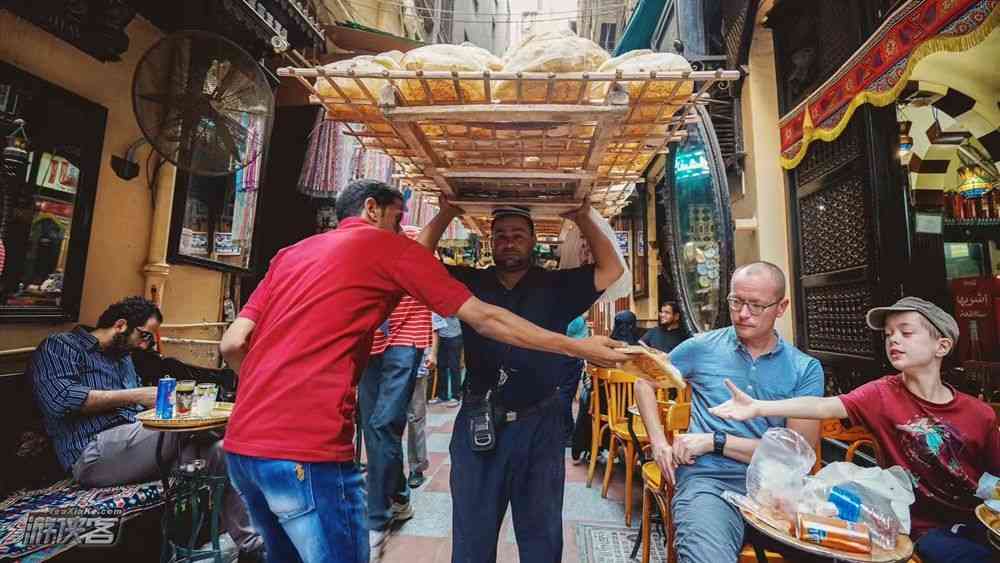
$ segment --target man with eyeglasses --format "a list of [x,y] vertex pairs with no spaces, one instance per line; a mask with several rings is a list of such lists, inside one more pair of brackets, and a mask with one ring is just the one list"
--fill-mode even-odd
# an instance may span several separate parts
[[[811,443],[816,444],[819,438],[819,422],[775,417],[757,418],[744,422],[722,420],[709,413],[709,409],[726,401],[730,396],[724,382],[728,377],[742,390],[757,399],[774,400],[805,396],[822,396],[824,389],[823,371],[818,360],[803,353],[784,340],[774,329],[775,321],[784,314],[788,306],[784,272],[769,262],[755,262],[738,268],[732,276],[731,292],[727,299],[732,326],[700,334],[681,343],[669,353],[670,360],[683,374],[692,391],[691,417],[688,433],[677,435],[672,444],[668,443],[659,420],[654,388],[640,379],[636,384],[637,401],[651,441],[654,458],[666,479],[676,486],[671,508],[676,530],[675,549],[681,563],[710,561],[723,563],[737,561],[744,541],[745,528],[741,515],[721,495],[726,490],[746,494],[746,470],[760,439],[769,428],[786,426],[800,433]],[[770,543],[768,549],[778,549]]]
[[[46,428],[53,441],[58,460],[64,469],[85,487],[104,487],[148,481],[159,477],[155,451],[160,433],[143,428],[135,415],[156,405],[157,387],[142,386],[130,353],[153,347],[155,333],[164,319],[156,304],[141,297],[130,297],[108,307],[99,317],[96,328],[77,327],[73,331],[52,334],[37,347],[29,363],[28,372],[32,379],[34,397],[41,410]],[[224,526],[242,553],[243,560],[261,559],[263,542],[252,527],[244,505],[236,492],[227,486],[222,515]],[[214,443],[201,445],[200,453],[212,475],[226,475],[225,456],[217,439]],[[178,433],[164,433],[163,452],[169,457],[176,454]],[[183,461],[199,455],[198,444],[190,444],[180,453]]]

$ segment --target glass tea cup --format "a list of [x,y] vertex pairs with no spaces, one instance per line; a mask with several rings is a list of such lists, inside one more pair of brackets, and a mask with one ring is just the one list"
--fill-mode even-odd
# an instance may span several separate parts
[[196,380],[182,380],[177,382],[176,389],[176,401],[175,405],[176,411],[175,413],[178,418],[182,418],[190,416],[192,410],[196,385]]
[[197,385],[194,398],[194,406],[193,411],[195,417],[204,418],[211,416],[215,406],[218,389],[218,385],[211,383],[203,383]]

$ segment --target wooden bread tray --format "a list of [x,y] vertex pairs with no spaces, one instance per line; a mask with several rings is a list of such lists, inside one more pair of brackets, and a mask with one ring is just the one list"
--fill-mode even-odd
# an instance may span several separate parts
[[[536,217],[554,218],[577,207],[586,197],[605,217],[617,214],[628,202],[636,183],[655,156],[664,153],[669,143],[684,138],[695,104],[707,103],[709,89],[717,82],[739,80],[738,70],[631,73],[543,73],[382,71],[378,72],[328,71],[323,68],[279,68],[278,75],[296,78],[311,94],[312,102],[325,106],[328,118],[346,123],[346,134],[354,137],[367,149],[384,152],[397,163],[397,178],[406,186],[441,196],[464,209],[471,218],[470,228],[479,230],[496,203],[528,206]],[[517,96],[498,102],[494,95],[499,84]],[[356,85],[353,96],[345,91],[344,84]],[[323,96],[315,84],[324,80]]]

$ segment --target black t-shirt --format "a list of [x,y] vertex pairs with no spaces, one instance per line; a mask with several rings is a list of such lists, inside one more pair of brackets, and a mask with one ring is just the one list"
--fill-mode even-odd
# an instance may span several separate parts
[[[594,286],[594,265],[579,268],[550,271],[535,267],[531,268],[514,288],[508,290],[500,283],[494,268],[476,269],[461,267],[449,267],[451,274],[470,289],[477,298],[487,303],[507,309],[541,327],[564,335],[570,322],[588,310],[601,294]],[[483,394],[494,386],[499,377],[499,367],[503,366],[509,378],[500,388],[496,397],[507,409],[516,410],[527,407],[552,395],[562,379],[567,367],[567,356],[513,347],[482,336],[463,321],[462,326],[467,381],[473,394]]]
[[688,338],[686,332],[681,329],[666,330],[658,326],[647,331],[640,340],[646,344],[663,352],[668,353],[679,344],[683,341]]

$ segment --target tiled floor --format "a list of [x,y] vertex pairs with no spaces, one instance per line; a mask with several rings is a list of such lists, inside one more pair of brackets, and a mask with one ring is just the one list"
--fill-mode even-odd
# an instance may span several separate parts
[[[430,466],[425,484],[415,492],[412,500],[415,511],[415,518],[402,524],[390,538],[382,558],[383,563],[432,563],[449,562],[451,557],[451,499],[449,489],[450,464],[448,454],[448,446],[457,409],[439,405],[428,406],[428,446]],[[574,463],[567,449],[563,517],[564,545],[563,562],[576,562],[580,560],[574,530],[577,521],[600,522],[616,525],[624,525],[624,470],[620,466],[615,469],[607,500],[600,496],[604,465],[599,463],[592,488],[586,488],[587,465]],[[513,563],[519,560],[509,511],[500,535],[498,562]],[[639,528],[641,493],[641,480],[636,474],[632,527]]]

